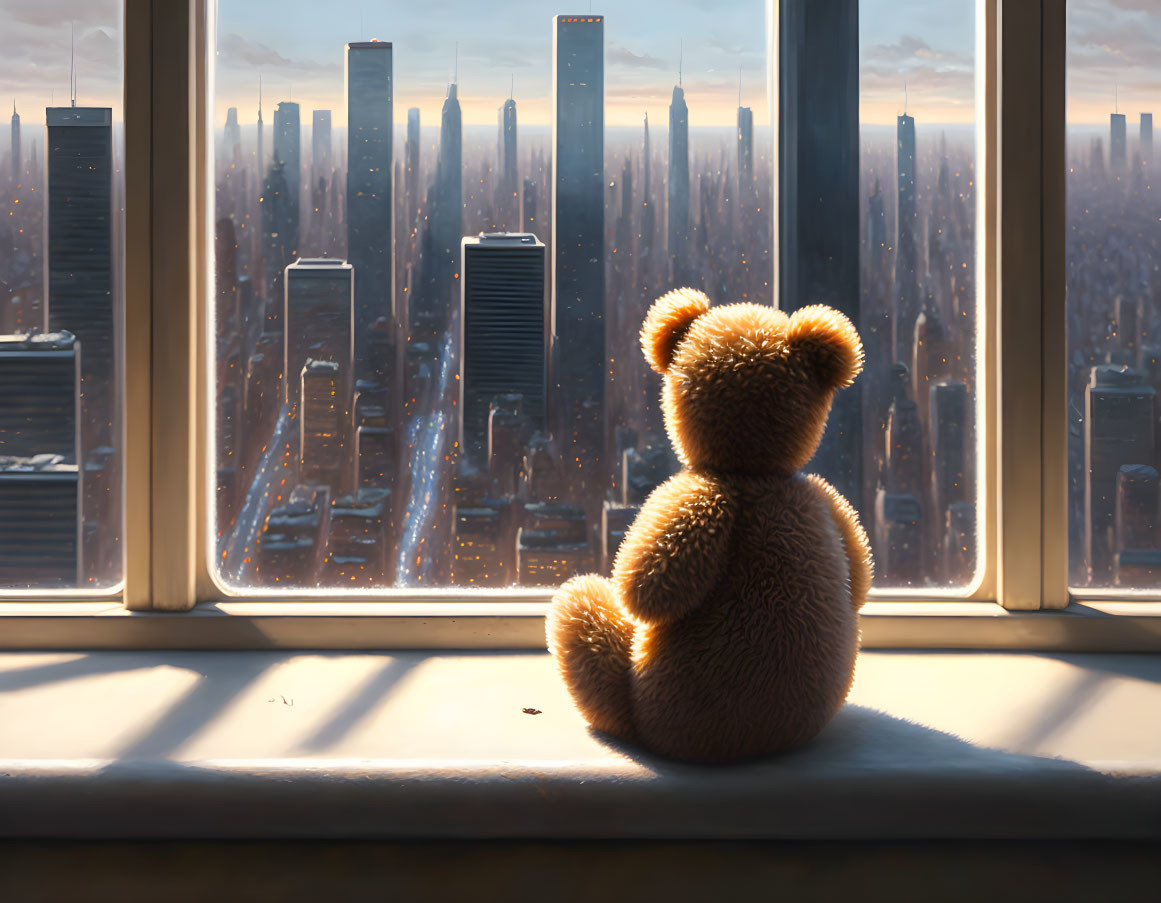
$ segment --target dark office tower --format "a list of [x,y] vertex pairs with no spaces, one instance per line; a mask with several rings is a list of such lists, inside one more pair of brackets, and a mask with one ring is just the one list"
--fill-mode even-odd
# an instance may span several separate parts
[[1085,524],[1090,582],[1099,585],[1109,582],[1113,561],[1113,536],[1117,474],[1123,465],[1153,464],[1155,451],[1154,442],[1155,390],[1146,383],[1144,373],[1127,367],[1102,365],[1092,368],[1086,392],[1086,414],[1084,424]]
[[394,283],[392,223],[393,109],[393,51],[391,42],[373,41],[347,44],[348,157],[346,210],[349,260],[355,271],[355,379],[383,377],[390,371],[390,361],[374,360],[371,351],[371,326],[382,317],[394,324]]
[[299,378],[302,403],[298,414],[300,435],[300,475],[303,481],[310,484],[326,484],[333,488],[338,486],[345,467],[345,457],[343,445],[344,407],[340,397],[342,390],[342,378],[339,365],[333,361],[308,359],[299,372]]
[[224,144],[223,148],[224,158],[230,164],[240,164],[241,133],[237,117],[237,110],[234,106],[227,109],[227,115],[224,130]]
[[16,110],[15,102],[14,100],[11,122],[11,154],[10,158],[12,183],[15,184],[21,180],[22,174],[22,157],[21,134],[20,118]]
[[[328,258],[300,259],[286,268],[284,317],[285,339],[284,374],[300,373],[308,359],[333,362],[339,367],[340,403],[343,410],[347,409],[352,394],[351,366],[353,351],[352,331],[353,313],[353,267],[344,261]],[[287,379],[285,401],[293,412],[298,406],[295,380]]]
[[881,488],[877,492],[875,503],[874,532],[874,553],[877,572],[886,584],[905,586],[922,584],[924,571],[922,506],[914,494],[903,492],[891,492]]
[[546,247],[532,234],[495,233],[463,238],[463,270],[461,308],[460,402],[459,406],[461,447],[470,465],[477,470],[486,466],[490,402],[496,395],[515,392],[523,396],[523,413],[534,430],[544,429],[547,371]]
[[517,111],[514,99],[508,98],[499,110],[500,143],[498,149],[498,202],[497,214],[501,226],[507,230],[515,230],[517,226],[519,184],[517,170]]
[[297,230],[298,203],[302,179],[301,149],[300,109],[297,103],[286,101],[278,103],[275,109],[273,129],[274,154],[285,163],[287,183],[294,201],[295,225]]
[[404,180],[407,211],[406,221],[410,232],[415,229],[418,216],[420,164],[420,109],[412,107],[407,112],[407,135],[405,151],[405,165]]
[[739,199],[753,188],[753,113],[751,108],[739,106],[737,110],[737,157],[739,192]]
[[315,110],[312,114],[312,163],[313,169],[312,182],[317,182],[320,178],[329,181],[332,168],[332,137],[331,110]]
[[0,457],[0,587],[43,589],[77,586],[82,581],[82,532],[80,528],[81,472],[76,463],[67,463],[58,455],[43,454],[32,457]]
[[923,426],[919,416],[917,403],[909,396],[909,368],[901,363],[893,366],[892,375],[895,381],[894,397],[889,407],[884,454],[887,488],[894,492],[910,493],[920,499],[924,491],[923,469]]
[[70,332],[0,336],[0,455],[27,458],[46,453],[61,456],[66,465],[78,462],[80,378],[80,346]]
[[84,389],[81,401],[82,453],[89,448],[120,445],[115,421],[115,343],[113,287],[111,110],[107,108],[47,108],[48,178],[46,278],[47,292],[47,331],[67,330],[77,337],[82,346],[81,379]]
[[[804,305],[821,302],[840,310],[856,324],[860,324],[859,242],[860,238],[859,154],[859,37],[857,0],[784,0],[778,4],[777,137],[777,244],[778,267],[777,305],[788,313]],[[862,430],[862,387],[858,384],[838,394],[819,450],[810,466],[825,477],[859,509],[863,508],[861,467],[864,454]]]
[[1126,118],[1125,114],[1114,113],[1110,115],[1110,139],[1109,166],[1111,173],[1115,176],[1127,172],[1127,139]]
[[1153,118],[1151,113],[1141,113],[1140,118],[1139,151],[1142,161],[1146,164],[1151,164],[1153,160]]
[[537,221],[537,184],[534,180],[526,178],[523,182],[522,203],[522,230],[527,233],[542,234],[542,228]]
[[275,155],[266,177],[260,199],[260,213],[265,269],[268,328],[281,329],[283,305],[283,283],[284,271],[291,261],[293,253],[293,234],[297,220],[297,212],[288,188],[285,164]]
[[462,118],[457,86],[454,82],[449,87],[442,109],[440,139],[434,190],[432,217],[432,244],[434,259],[434,296],[428,302],[435,315],[438,328],[443,328],[447,314],[455,298],[453,282],[460,268],[459,255],[463,231],[462,144]]
[[562,414],[561,434],[567,445],[569,459],[580,457],[595,465],[593,474],[599,474],[604,435],[598,434],[590,447],[578,433],[585,402],[595,402],[599,411],[604,401],[605,351],[604,187],[604,85],[603,16],[555,16],[554,21],[552,177],[553,335],[558,352],[554,352],[556,399],[552,406]]
[[867,246],[872,272],[878,272],[881,268],[885,258],[886,246],[886,232],[885,205],[879,179],[876,178],[873,192],[868,199],[867,240]]
[[1117,475],[1114,538],[1114,580],[1116,584],[1140,588],[1144,586],[1156,585],[1161,574],[1161,551],[1159,547],[1158,524],[1159,491],[1157,470],[1150,465],[1123,465]]
[[930,421],[932,477],[933,520],[937,524],[944,524],[947,510],[955,503],[968,500],[969,451],[968,444],[970,411],[967,387],[962,381],[942,380],[930,385]]
[[674,87],[672,101],[669,108],[669,154],[667,251],[675,269],[674,278],[681,282],[684,278],[683,274],[688,268],[685,258],[689,225],[690,191],[688,120],[688,108],[684,98],[683,88],[679,85]]

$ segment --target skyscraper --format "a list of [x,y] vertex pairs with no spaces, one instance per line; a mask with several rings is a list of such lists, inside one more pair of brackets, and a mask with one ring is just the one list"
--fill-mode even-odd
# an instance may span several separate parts
[[509,231],[516,229],[519,212],[518,196],[519,184],[517,170],[517,111],[514,99],[509,97],[499,109],[499,124],[497,198],[497,215],[501,228]]
[[1113,113],[1110,117],[1110,157],[1109,162],[1110,170],[1113,175],[1123,174],[1127,169],[1127,153],[1126,120],[1125,114]]
[[496,396],[510,392],[523,395],[523,411],[533,429],[543,429],[546,397],[547,363],[546,247],[533,234],[495,233],[463,238],[463,272],[461,300],[460,433],[462,448],[472,465],[484,467],[490,402]]
[[259,78],[259,97],[256,130],[256,147],[257,161],[259,174],[265,172],[264,139],[264,127],[262,109],[262,94],[261,75]]
[[674,278],[680,282],[685,278],[681,274],[686,268],[685,258],[688,233],[690,202],[689,146],[688,131],[688,108],[684,98],[683,88],[680,84],[674,87],[669,112],[669,157],[667,250],[674,267]]
[[81,362],[82,397],[81,413],[83,449],[119,445],[115,413],[115,347],[113,279],[111,108],[68,107],[47,109],[48,173],[46,278],[47,292],[47,331],[67,330],[77,337],[84,352]]
[[20,118],[16,110],[16,105],[14,99],[11,121],[11,154],[10,158],[12,183],[16,184],[21,180],[22,172],[22,156],[21,137]]
[[81,471],[75,463],[67,463],[58,455],[45,454],[29,458],[0,456],[0,586],[43,589],[76,586],[81,582],[82,532],[80,523],[81,489]]
[[897,208],[896,231],[896,297],[899,307],[895,314],[895,360],[909,361],[914,326],[919,304],[917,231],[919,227],[916,190],[916,135],[914,118],[904,112],[897,120]]
[[300,109],[298,103],[283,101],[276,106],[274,118],[274,153],[285,165],[285,175],[292,202],[295,229],[292,247],[297,248],[298,211],[302,177],[301,150]]
[[237,117],[237,110],[234,106],[227,109],[226,122],[224,128],[224,158],[232,164],[240,163],[241,132]]
[[644,118],[643,150],[642,155],[643,177],[642,200],[642,210],[640,232],[640,246],[639,253],[643,259],[648,257],[654,246],[655,234],[655,207],[652,196],[651,187],[651,150],[648,118],[647,111]]
[[[337,364],[342,406],[349,405],[352,390],[351,367],[353,352],[352,330],[353,314],[353,267],[346,262],[330,258],[300,259],[287,266],[285,274],[284,343],[284,374],[300,374],[308,358],[317,361],[329,361]],[[286,379],[285,401],[292,410],[297,409],[296,380]]]
[[1143,162],[1149,165],[1153,160],[1153,118],[1151,113],[1140,113],[1139,151]]
[[337,488],[343,476],[348,470],[344,446],[344,404],[342,400],[342,377],[338,363],[333,361],[308,359],[299,372],[301,405],[298,413],[300,437],[300,463],[302,480],[309,484],[325,483],[332,488]]
[[293,243],[297,214],[288,186],[285,163],[276,156],[272,161],[263,186],[260,198],[260,213],[266,281],[265,290],[267,302],[270,306],[267,313],[274,322],[267,325],[277,329],[282,320],[283,280],[284,270],[293,258]]
[[80,347],[70,332],[26,335],[0,336],[0,455],[29,458],[42,454],[60,455],[66,465],[78,462],[80,381],[79,357]]
[[414,230],[417,223],[419,200],[420,150],[420,109],[412,107],[408,111],[404,177],[407,211],[406,220],[409,230]]
[[740,199],[752,190],[754,177],[753,170],[753,113],[750,107],[739,106],[737,110],[737,141],[739,193]]
[[552,152],[552,248],[554,279],[552,306],[556,372],[552,379],[558,396],[552,406],[564,417],[561,434],[571,449],[568,458],[581,457],[599,464],[603,437],[593,447],[575,446],[585,403],[603,409],[605,362],[604,190],[604,83],[603,16],[554,16]]
[[383,377],[392,369],[389,361],[373,360],[371,326],[382,317],[393,324],[395,319],[392,225],[392,193],[393,51],[391,42],[372,41],[347,44],[348,159],[347,164],[347,208],[348,259],[354,268],[355,292],[355,379]]
[[316,182],[320,179],[329,180],[332,167],[332,143],[331,110],[315,110],[312,114],[312,182]]
[[436,323],[442,326],[453,301],[453,278],[460,268],[459,254],[463,231],[462,146],[462,117],[457,84],[453,82],[449,87],[442,109],[440,138],[432,215],[432,230],[435,297],[428,299],[429,307],[436,313]]

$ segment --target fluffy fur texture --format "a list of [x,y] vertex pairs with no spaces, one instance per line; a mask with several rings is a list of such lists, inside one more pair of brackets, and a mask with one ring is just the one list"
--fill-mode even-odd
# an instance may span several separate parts
[[663,404],[667,428],[684,469],[650,495],[618,551],[611,580],[591,575],[572,579],[558,590],[547,624],[549,646],[576,704],[592,726],[676,759],[722,763],[771,753],[808,741],[834,716],[849,692],[858,644],[858,614],[871,583],[872,567],[868,540],[851,505],[821,477],[799,474],[820,441],[835,390],[850,384],[861,370],[863,353],[856,331],[844,315],[823,306],[806,307],[789,316],[768,306],[737,304],[712,308],[703,293],[681,288],[654,302],[640,338],[647,361],[663,375]]

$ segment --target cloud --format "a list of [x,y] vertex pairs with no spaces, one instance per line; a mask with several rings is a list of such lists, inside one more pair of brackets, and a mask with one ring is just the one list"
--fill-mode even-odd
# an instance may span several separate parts
[[218,44],[218,65],[237,69],[258,71],[263,70],[282,71],[288,74],[300,73],[307,74],[336,74],[342,72],[342,65],[336,62],[325,63],[307,59],[289,59],[277,51],[259,43],[251,41],[235,33],[230,33],[220,37]]
[[635,69],[641,69],[664,70],[672,68],[672,63],[646,53],[642,54],[636,54],[622,46],[611,44],[606,53],[606,62],[619,67]]

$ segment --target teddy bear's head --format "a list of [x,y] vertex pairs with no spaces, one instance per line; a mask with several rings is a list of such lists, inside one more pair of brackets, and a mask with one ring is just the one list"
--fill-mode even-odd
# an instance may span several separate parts
[[667,431],[681,461],[689,467],[729,473],[794,473],[810,461],[821,439],[835,390],[850,385],[863,367],[863,350],[855,328],[843,314],[820,304],[799,309],[790,316],[774,308],[747,302],[713,307],[703,293],[689,288],[672,291],[652,304],[641,331],[642,349],[651,367],[663,376],[663,408]]

